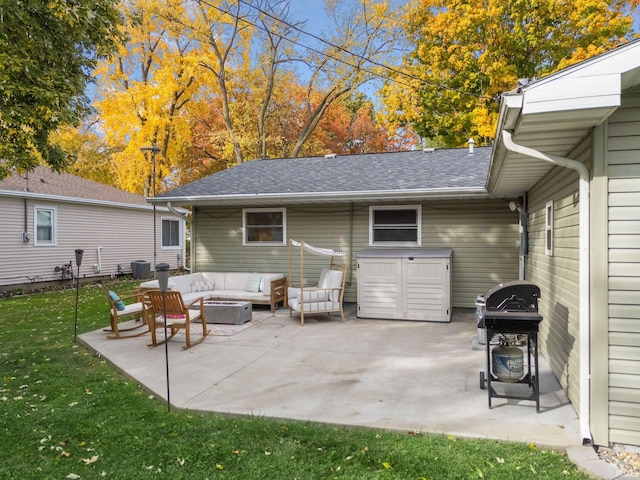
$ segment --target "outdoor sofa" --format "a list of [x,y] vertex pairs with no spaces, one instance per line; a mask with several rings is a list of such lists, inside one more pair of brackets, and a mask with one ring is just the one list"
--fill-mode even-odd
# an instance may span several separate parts
[[[283,306],[287,306],[287,280],[285,275],[280,273],[219,272],[200,272],[183,275],[169,277],[168,286],[169,290],[178,290],[182,295],[185,303],[189,303],[192,299],[203,298],[207,300],[241,301],[270,306],[273,313],[277,304],[282,301]],[[158,288],[158,280],[152,280],[140,284],[140,291]]]

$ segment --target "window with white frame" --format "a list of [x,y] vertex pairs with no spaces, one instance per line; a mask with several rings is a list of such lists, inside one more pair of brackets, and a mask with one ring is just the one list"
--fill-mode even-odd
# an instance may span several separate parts
[[243,230],[244,234],[243,245],[285,245],[286,239],[286,210],[282,208],[274,209],[243,209]]
[[421,206],[417,205],[409,206],[374,206],[370,207],[370,237],[369,241],[370,245],[407,246],[421,246]]
[[35,207],[34,215],[35,245],[56,245],[56,209],[49,207],[39,207]]
[[545,210],[545,255],[549,256],[553,256],[553,238],[554,210],[554,206],[553,201],[549,201],[546,205]]
[[181,248],[181,221],[177,219],[167,218],[162,218],[162,248]]

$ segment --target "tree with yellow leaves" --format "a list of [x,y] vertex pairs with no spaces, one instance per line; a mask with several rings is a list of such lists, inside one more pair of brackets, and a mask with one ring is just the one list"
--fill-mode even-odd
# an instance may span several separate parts
[[[162,191],[178,181],[176,165],[184,150],[188,148],[191,135],[189,122],[181,112],[196,93],[199,87],[196,76],[199,54],[197,47],[191,39],[185,36],[179,22],[167,22],[166,17],[185,19],[188,15],[179,0],[133,0],[122,3],[125,20],[124,33],[129,41],[120,45],[118,53],[97,68],[98,97],[95,103],[106,140],[112,152],[112,163],[116,177],[116,186],[132,192],[149,194],[152,185],[157,184],[157,190]],[[156,145],[160,149],[156,157],[156,180],[152,178],[153,167],[151,158],[140,149]]]
[[410,49],[400,73],[382,89],[386,120],[397,127],[409,125],[432,146],[463,146],[471,137],[479,144],[490,144],[495,132],[499,95],[516,87],[520,79],[535,79],[602,52],[624,41],[630,33],[633,21],[632,14],[639,1],[601,0],[416,0],[405,17],[408,28]]

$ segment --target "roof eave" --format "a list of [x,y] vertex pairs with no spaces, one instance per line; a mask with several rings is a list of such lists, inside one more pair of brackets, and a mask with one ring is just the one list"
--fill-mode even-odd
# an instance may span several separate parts
[[12,197],[29,199],[43,201],[68,203],[89,205],[110,207],[131,209],[144,210],[148,211],[153,209],[153,205],[137,204],[91,199],[86,199],[74,197],[70,197],[24,191],[0,190],[0,197]]
[[149,199],[150,203],[165,204],[169,202],[175,205],[184,206],[252,206],[309,204],[346,203],[370,203],[406,201],[478,199],[491,198],[485,188],[479,187],[472,187],[468,188],[449,188],[422,190],[386,191],[354,192],[338,192],[274,194],[252,194],[191,196],[177,197],[158,197]]

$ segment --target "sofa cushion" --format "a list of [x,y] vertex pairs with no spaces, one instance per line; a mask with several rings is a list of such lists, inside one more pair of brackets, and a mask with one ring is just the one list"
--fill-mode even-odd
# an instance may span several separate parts
[[190,290],[192,292],[202,292],[214,290],[215,287],[214,282],[207,279],[203,279],[201,280],[192,280]]
[[340,294],[340,290],[337,290],[342,287],[343,273],[342,271],[330,269],[325,273],[323,268],[324,277],[321,273],[321,275],[318,286],[319,288],[332,289],[328,291],[330,298],[330,300],[334,302],[339,301]]
[[262,275],[256,274],[250,274],[247,278],[245,289],[247,292],[251,292],[256,293],[260,291],[260,286],[262,279]]
[[[249,276],[253,275],[252,273],[244,272],[225,272],[225,277],[224,290],[241,290],[246,291],[246,287]],[[219,286],[217,286],[217,290],[223,289]]]
[[295,299],[299,302],[304,301],[305,303],[310,302],[324,302],[328,299],[329,291],[324,289],[319,289],[316,287],[307,287],[303,289],[298,288],[294,287],[288,287],[288,297],[290,300]]

